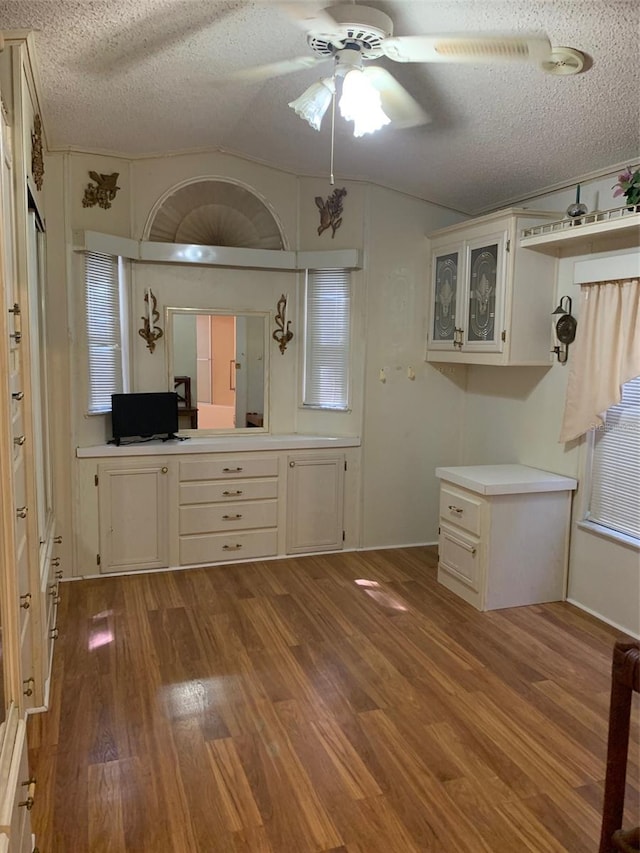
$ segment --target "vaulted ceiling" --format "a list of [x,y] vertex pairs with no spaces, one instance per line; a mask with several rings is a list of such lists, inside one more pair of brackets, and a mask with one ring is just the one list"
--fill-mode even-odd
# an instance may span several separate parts
[[[336,119],[335,180],[368,179],[471,214],[495,207],[616,164],[636,165],[640,157],[640,2],[633,0],[399,0],[368,3],[392,16],[396,35],[462,32],[546,31],[553,46],[570,46],[587,54],[588,71],[572,76],[550,76],[533,64],[404,64],[382,58],[375,61],[392,73],[430,115],[430,124],[405,130],[388,128],[355,140],[349,123]],[[243,69],[312,54],[303,31],[277,2],[245,0],[0,0],[0,29],[35,29],[45,129],[50,149],[75,148],[134,156],[198,149],[222,149],[299,174],[328,175],[331,143],[330,119],[318,133],[286,106],[317,79],[331,73],[331,62],[269,79],[233,79],[234,74]]]

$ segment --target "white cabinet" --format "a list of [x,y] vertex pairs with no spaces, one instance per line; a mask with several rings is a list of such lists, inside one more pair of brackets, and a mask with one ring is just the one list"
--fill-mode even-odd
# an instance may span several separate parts
[[181,565],[207,563],[272,556],[278,551],[278,456],[274,454],[253,455],[239,454],[234,456],[219,454],[196,459],[182,458],[179,463],[179,560]]
[[557,214],[533,214],[528,211],[509,209],[443,229],[431,235],[431,281],[427,360],[500,365],[520,365],[550,364],[553,301],[554,297],[556,268],[554,258],[521,250],[518,236],[523,228],[555,218]]
[[436,469],[436,476],[441,479],[438,581],[479,610],[486,610],[565,599],[568,536],[572,493],[578,484],[574,479],[522,465],[494,465],[441,468]]
[[345,458],[344,454],[328,455],[314,454],[288,456],[287,479],[287,524],[286,553],[291,554],[343,549],[343,505]]
[[96,483],[98,487],[100,550],[98,558],[101,572],[118,572],[145,569],[165,568],[169,566],[170,476],[172,462],[162,457],[149,461],[131,460],[131,464],[104,463],[99,465]]

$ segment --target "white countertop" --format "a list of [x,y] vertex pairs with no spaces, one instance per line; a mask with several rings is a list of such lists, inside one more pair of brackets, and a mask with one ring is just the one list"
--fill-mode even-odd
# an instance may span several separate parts
[[360,436],[331,436],[295,434],[277,435],[261,433],[256,435],[244,433],[239,436],[229,435],[166,441],[157,440],[120,445],[108,444],[86,447],[78,447],[75,454],[79,458],[140,456],[161,456],[179,454],[190,454],[224,452],[240,452],[274,450],[296,450],[320,448],[340,448],[360,446]]
[[575,479],[539,469],[515,464],[464,466],[452,467],[440,467],[436,469],[436,477],[483,495],[491,495],[576,490],[578,484]]

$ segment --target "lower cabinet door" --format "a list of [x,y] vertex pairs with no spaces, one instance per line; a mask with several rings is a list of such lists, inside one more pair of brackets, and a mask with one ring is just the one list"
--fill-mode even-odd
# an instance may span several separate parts
[[439,569],[453,576],[460,582],[476,593],[480,591],[481,578],[480,573],[480,557],[478,541],[466,536],[462,532],[441,524],[439,543]]
[[290,554],[330,550],[339,550],[343,548],[343,503],[345,454],[327,456],[318,454],[288,456],[287,481],[287,519],[286,552]]
[[167,568],[169,564],[169,489],[168,466],[162,462],[153,462],[117,468],[111,467],[107,464],[98,466],[98,489],[100,544],[100,572],[116,572],[140,569]]

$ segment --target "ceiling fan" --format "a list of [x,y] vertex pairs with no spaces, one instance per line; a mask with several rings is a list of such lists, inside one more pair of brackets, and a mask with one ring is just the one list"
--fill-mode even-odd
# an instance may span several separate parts
[[343,117],[354,121],[354,135],[359,136],[389,124],[399,129],[426,124],[430,120],[423,108],[386,69],[371,62],[383,57],[398,62],[463,62],[470,63],[510,61],[542,63],[551,56],[552,50],[548,37],[543,33],[465,34],[393,36],[393,20],[381,10],[358,4],[338,5],[320,9],[303,3],[278,3],[278,7],[307,33],[307,42],[314,54],[243,71],[233,77],[249,80],[265,79],[296,71],[332,59],[334,63],[333,74],[320,80],[289,105],[319,131],[321,121],[336,93],[336,82],[341,89],[340,108]]

